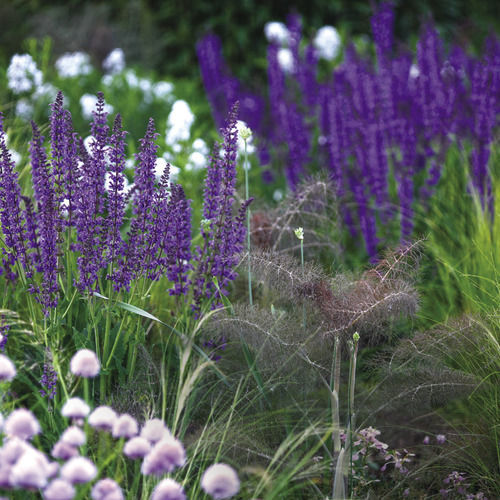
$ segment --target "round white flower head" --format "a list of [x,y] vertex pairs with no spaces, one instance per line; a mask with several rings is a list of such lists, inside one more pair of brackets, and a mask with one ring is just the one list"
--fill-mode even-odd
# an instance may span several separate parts
[[77,52],[67,52],[57,59],[55,66],[58,73],[61,78],[71,78],[88,74],[92,71],[92,67],[90,63],[90,59],[89,55],[83,52]]
[[151,448],[151,444],[147,439],[140,437],[134,437],[125,444],[123,449],[123,453],[129,458],[133,460],[144,457],[150,452]]
[[198,138],[193,141],[192,145],[193,151],[199,152],[200,153],[205,156],[209,154],[209,149],[206,143],[203,139],[199,138]]
[[26,450],[12,467],[10,475],[10,481],[12,485],[16,487],[37,489],[45,487],[52,470],[49,463],[44,454],[31,447]]
[[160,99],[165,99],[170,96],[173,91],[174,87],[172,83],[164,81],[161,81],[154,84],[153,83],[152,91],[155,98]]
[[148,440],[152,445],[159,441],[166,437],[172,436],[169,430],[161,419],[155,418],[146,421],[140,433],[140,436]]
[[128,414],[123,414],[117,418],[113,425],[112,432],[113,437],[118,438],[130,438],[138,434],[138,426],[137,422],[133,417]]
[[109,478],[105,478],[97,482],[93,487],[91,491],[91,498],[94,500],[123,500],[123,494],[121,489],[119,485],[113,480]]
[[188,157],[188,161],[186,165],[186,170],[189,171],[198,171],[202,169],[206,166],[206,160],[205,156],[201,153],[197,151],[193,151]]
[[286,48],[280,48],[277,55],[278,63],[283,72],[288,73],[292,73],[294,70],[294,61],[292,53],[290,49]]
[[186,496],[183,489],[182,485],[178,483],[174,480],[170,478],[161,480],[154,489],[150,500],[186,500]]
[[43,78],[41,73],[31,55],[27,54],[15,54],[11,59],[9,66],[7,70],[8,86],[13,92],[17,94],[30,91],[35,88],[41,85]]
[[107,73],[114,74],[122,72],[125,68],[125,56],[123,50],[120,48],[116,48],[111,51],[105,59],[102,64],[103,68]]
[[238,477],[234,469],[228,465],[221,463],[219,464],[215,464],[206,469],[201,480],[201,486],[204,491],[216,500],[230,498],[238,493],[240,484]]
[[93,427],[99,430],[107,431],[111,431],[115,422],[117,418],[116,412],[111,408],[107,406],[100,406],[93,411],[90,415],[88,419],[88,423]]
[[95,352],[88,349],[80,349],[72,358],[70,364],[70,369],[73,374],[79,376],[87,378],[94,377],[98,375],[100,370],[100,364]]
[[75,426],[69,426],[63,433],[60,438],[60,441],[68,444],[72,446],[77,447],[81,446],[86,443],[86,438],[85,434],[79,427]]
[[89,414],[90,410],[89,406],[81,399],[76,397],[67,400],[61,410],[61,414],[65,417],[73,419],[83,419]]
[[184,465],[186,461],[186,456],[184,448],[181,442],[172,436],[160,440],[145,457],[140,471],[145,475],[153,475],[160,476],[166,473],[172,472],[176,467],[180,467]]
[[6,356],[0,353],[0,382],[12,380],[16,375],[16,369],[14,363]]
[[78,451],[76,447],[66,442],[59,440],[52,448],[51,454],[54,458],[66,461],[73,457],[78,456]]
[[17,100],[16,107],[16,115],[27,120],[33,117],[34,109],[34,108],[32,104],[28,99],[24,98]]
[[342,42],[338,32],[333,26],[324,26],[318,30],[314,39],[313,44],[317,51],[318,56],[327,60],[333,60],[338,55]]
[[412,64],[410,67],[409,74],[409,78],[415,79],[416,78],[420,75],[420,71],[417,65],[416,64]]
[[171,146],[175,145],[179,142],[188,140],[190,136],[190,129],[194,121],[195,117],[186,101],[182,100],[176,100],[174,103],[167,119],[167,128],[166,143]]
[[267,22],[264,28],[264,32],[266,37],[269,42],[273,42],[282,45],[288,44],[290,38],[290,34],[288,29],[284,23],[278,22]]
[[71,459],[62,466],[60,474],[63,479],[73,484],[84,483],[91,481],[97,474],[97,468],[90,460],[84,457],[78,456]]
[[10,437],[16,437],[23,440],[28,440],[40,432],[40,426],[36,418],[29,410],[21,408],[13,411],[5,421],[4,430],[5,434]]
[[56,479],[51,482],[43,492],[43,496],[44,500],[72,500],[76,494],[76,490],[72,484],[62,479]]

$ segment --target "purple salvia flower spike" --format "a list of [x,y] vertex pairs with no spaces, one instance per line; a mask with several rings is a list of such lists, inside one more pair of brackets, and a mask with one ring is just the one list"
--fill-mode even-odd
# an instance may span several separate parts
[[15,169],[15,164],[9,151],[6,144],[6,136],[3,126],[3,115],[0,111],[0,219],[5,243],[7,248],[3,250],[4,257],[3,262],[4,271],[7,278],[11,280],[15,279],[16,275],[12,268],[18,259],[26,272],[30,273],[30,261],[25,246],[25,224],[20,205],[21,199],[21,190],[18,181],[18,175]]
[[58,236],[57,227],[59,219],[59,214],[54,184],[54,178],[50,170],[44,145],[44,140],[36,124],[32,122],[33,137],[30,143],[30,149],[34,195],[37,205],[37,219],[40,253],[40,267],[43,274],[43,281],[40,288],[35,288],[37,295],[37,300],[43,305],[45,315],[49,314],[49,309],[57,306],[58,298],[57,270],[58,266]]

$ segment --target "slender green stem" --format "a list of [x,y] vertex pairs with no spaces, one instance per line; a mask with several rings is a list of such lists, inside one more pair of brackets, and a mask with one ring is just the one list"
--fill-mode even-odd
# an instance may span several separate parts
[[[252,281],[251,268],[251,237],[250,224],[251,218],[250,209],[248,206],[247,211],[247,241],[248,263],[248,286],[249,302],[250,306],[253,306]],[[248,174],[249,166],[247,148],[247,140],[244,141],[245,147],[245,159],[244,163],[245,181],[245,197],[248,201],[249,197],[249,183]]]
[[[304,260],[303,241],[303,237],[300,241],[301,259],[301,266],[302,272],[304,275]],[[306,327],[306,325],[305,304],[303,302],[302,307],[302,324],[304,331]]]

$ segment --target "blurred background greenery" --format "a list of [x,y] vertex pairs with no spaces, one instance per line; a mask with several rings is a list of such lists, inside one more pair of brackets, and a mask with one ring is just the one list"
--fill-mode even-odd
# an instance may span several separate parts
[[[323,25],[332,25],[350,35],[370,35],[370,18],[373,1],[329,0],[295,0],[291,2],[258,2],[254,0],[220,0],[216,2],[204,0],[169,1],[149,0],[114,0],[103,2],[75,0],[54,0],[49,3],[42,0],[1,0],[0,5],[0,65],[5,66],[13,54],[22,50],[24,41],[29,38],[43,39],[46,35],[53,39],[54,58],[67,51],[82,50],[91,54],[97,66],[114,47],[121,47],[125,52],[128,62],[177,78],[189,77],[200,79],[194,44],[207,31],[212,30],[222,38],[226,58],[238,77],[258,81],[265,78],[265,48],[267,44],[263,31],[265,23],[274,20],[283,22],[293,9],[303,16],[303,23],[307,36]],[[477,50],[488,31],[500,32],[499,1],[459,0],[397,0],[396,5],[396,38],[412,45],[416,38],[422,21],[430,16],[435,20],[442,35],[449,41],[459,41]]]

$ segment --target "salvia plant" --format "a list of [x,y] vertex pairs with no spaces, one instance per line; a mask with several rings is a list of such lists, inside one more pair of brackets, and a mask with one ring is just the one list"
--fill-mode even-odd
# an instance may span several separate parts
[[[376,63],[349,43],[343,50],[342,58],[335,57],[331,74],[326,75],[320,59],[324,58],[319,32],[313,44],[303,41],[301,19],[293,13],[277,35],[269,37],[268,60],[268,105],[263,97],[250,92],[232,75],[223,58],[221,41],[211,32],[198,42],[198,53],[202,76],[215,121],[220,127],[226,111],[236,99],[242,101],[241,118],[250,125],[255,134],[261,165],[267,165],[273,156],[277,165],[283,165],[289,188],[296,189],[299,180],[310,173],[313,164],[328,165],[329,175],[336,185],[343,221],[354,235],[362,235],[368,255],[375,258],[382,231],[390,221],[396,228],[399,222],[401,241],[408,240],[414,228],[414,201],[429,198],[440,178],[442,165],[451,144],[470,145],[471,181],[473,189],[478,192],[483,207],[492,205],[491,178],[488,167],[490,152],[498,124],[499,100],[499,39],[492,35],[486,40],[482,57],[474,57],[457,44],[448,50],[431,22],[424,23],[415,56],[406,48],[396,45],[393,34],[394,4],[383,2],[375,9],[372,24]],[[327,45],[332,48],[341,42],[332,39]]]

